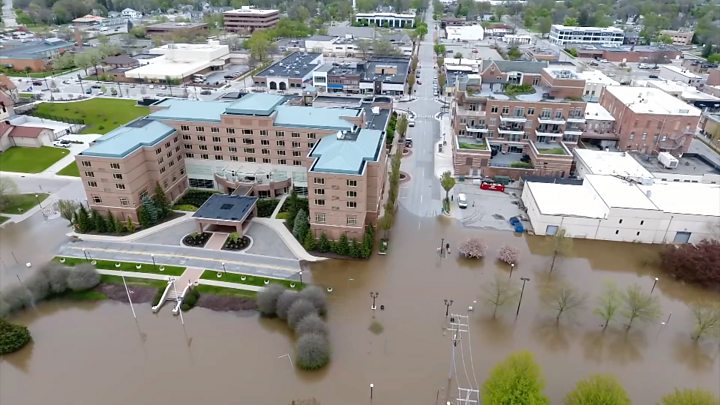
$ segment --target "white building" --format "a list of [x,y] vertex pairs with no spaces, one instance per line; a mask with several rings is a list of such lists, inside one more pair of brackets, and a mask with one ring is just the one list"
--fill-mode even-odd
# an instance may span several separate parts
[[184,80],[195,74],[213,69],[218,70],[224,67],[230,57],[229,47],[210,40],[209,44],[170,44],[149,50],[149,54],[161,54],[162,56],[147,60],[148,63],[125,72],[126,78],[140,79],[150,81],[162,81],[168,78],[178,80]]
[[370,12],[368,13],[355,13],[355,21],[359,23],[366,23],[369,25],[373,25],[381,27],[398,28],[414,28],[416,14],[404,13],[374,12]]
[[700,91],[696,87],[679,82],[666,80],[648,80],[645,84],[649,87],[654,87],[659,89],[692,105],[695,105],[702,108],[708,108],[712,110],[716,110],[720,109],[720,98]]
[[448,26],[445,28],[446,32],[446,36],[447,40],[452,41],[462,41],[466,42],[475,41],[481,41],[484,37],[484,28],[480,25],[472,25],[468,26]]
[[702,77],[686,69],[677,66],[671,65],[659,65],[660,71],[658,76],[662,79],[681,82],[682,83],[693,86],[699,86],[702,80]]
[[121,11],[121,16],[124,17],[131,19],[141,19],[142,17],[142,13],[133,9],[129,8],[125,8],[125,9]]
[[315,35],[305,40],[305,46],[304,50],[307,52],[321,53],[325,56],[334,57],[352,57],[356,55],[358,51],[358,49],[352,36],[346,37],[323,35]]
[[511,45],[529,45],[532,41],[532,36],[524,34],[507,34],[502,37],[502,41]]
[[522,200],[525,206],[535,234],[554,235],[561,227],[569,237],[628,242],[653,243],[694,243],[712,236],[713,227],[720,221],[720,185],[693,183],[661,182],[646,180],[641,183],[610,175],[585,175],[583,185],[573,185],[527,182],[522,194]]
[[623,44],[624,38],[624,31],[618,28],[612,27],[587,27],[567,26],[555,24],[551,28],[549,35],[550,42],[561,46],[574,44],[583,45],[593,44],[594,45],[619,46]]
[[608,86],[615,86],[620,85],[620,83],[607,76],[602,72],[598,70],[585,70],[587,71],[577,72],[579,77],[585,80],[584,95],[585,99],[589,101],[597,101],[599,98],[604,88]]
[[602,175],[619,176],[624,178],[633,179],[640,182],[645,180],[654,178],[651,172],[635,160],[631,154],[626,152],[619,152],[601,151],[588,149],[576,148],[572,151],[576,159],[576,173],[579,178],[583,178],[588,175]]

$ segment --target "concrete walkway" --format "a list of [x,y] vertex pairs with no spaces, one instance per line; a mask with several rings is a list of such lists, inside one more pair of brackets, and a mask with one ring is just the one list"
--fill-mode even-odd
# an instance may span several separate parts
[[434,160],[434,171],[436,178],[440,178],[444,172],[449,171],[454,174],[452,150],[454,134],[449,114],[442,114],[440,117],[436,118],[440,123],[440,128],[445,140],[447,144],[443,146],[443,151],[438,153],[438,145],[443,144],[443,136],[441,140],[435,143],[434,148],[435,159]]
[[204,248],[209,250],[213,250],[220,251],[224,245],[225,241],[229,235],[228,233],[220,232],[214,232],[210,238],[205,245]]
[[284,225],[283,220],[267,218],[256,218],[258,217],[252,219],[253,222],[257,222],[270,228],[277,233],[280,238],[295,256],[300,260],[311,262],[318,262],[326,260],[326,258],[318,257],[309,254]]
[[284,194],[281,198],[278,204],[275,208],[270,218],[275,219],[282,208],[285,202],[288,197],[288,194]]
[[166,275],[162,274],[150,273],[139,272],[123,271],[110,270],[102,269],[97,269],[97,273],[104,275],[119,276],[123,276],[127,278],[140,278],[158,280],[167,281],[171,276]]
[[204,270],[203,268],[193,267],[188,267],[183,273],[176,281],[176,285],[180,288],[184,289],[188,285],[193,283],[199,280]]
[[200,285],[205,285],[221,287],[250,291],[254,291],[256,292],[261,290],[265,287],[243,284],[226,282],[214,280],[206,279],[199,279],[198,281]]

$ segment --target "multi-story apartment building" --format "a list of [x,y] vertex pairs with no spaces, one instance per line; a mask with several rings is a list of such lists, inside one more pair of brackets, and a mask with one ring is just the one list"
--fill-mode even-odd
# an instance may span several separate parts
[[[328,237],[337,238],[344,232],[350,237],[360,237],[366,224],[375,223],[382,205],[380,201],[385,180],[385,148],[373,149],[374,145],[384,145],[384,130],[391,111],[366,101],[357,108],[323,108],[288,104],[290,97],[270,94],[250,94],[233,103],[167,99],[152,105],[150,115],[107,134],[85,151],[76,157],[90,207],[102,212],[110,211],[123,219],[130,218],[137,222],[137,209],[144,194],[152,193],[158,183],[174,201],[189,187],[215,189],[229,194],[273,197],[288,192],[291,186],[300,193],[309,195],[311,227],[318,234],[324,231]],[[323,178],[329,186],[327,201],[320,197],[315,178]],[[308,170],[311,174],[313,184],[308,185]]]
[[452,106],[452,121],[456,136],[453,140],[453,154],[455,173],[464,176],[508,175],[515,178],[525,174],[550,175],[562,177],[569,175],[572,163],[571,149],[575,146],[585,127],[585,102],[581,100],[585,83],[574,72],[560,68],[546,67],[541,70],[539,75],[507,74],[503,83],[482,83],[479,92],[472,94],[461,92],[457,94]]
[[692,43],[692,39],[694,35],[694,31],[678,30],[662,30],[659,34],[669,36],[672,40],[672,45],[689,45]]
[[279,21],[279,11],[271,9],[257,9],[250,6],[244,6],[238,9],[227,11],[223,13],[224,29],[229,32],[234,32],[251,33],[259,29],[265,29],[274,27]]
[[606,88],[601,95],[599,102],[615,119],[615,130],[618,140],[618,148],[622,150],[632,150],[647,154],[657,154],[665,150],[677,156],[687,151],[697,127],[701,114],[700,110],[656,88],[649,87],[612,86]]
[[612,45],[619,46],[623,44],[624,38],[624,30],[613,27],[583,27],[558,25],[556,24],[551,26],[549,37],[550,42],[561,46],[574,45]]

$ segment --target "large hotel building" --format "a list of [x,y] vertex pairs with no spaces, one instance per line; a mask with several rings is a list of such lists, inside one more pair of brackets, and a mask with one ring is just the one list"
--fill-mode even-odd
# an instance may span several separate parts
[[334,240],[344,234],[351,238],[361,238],[366,224],[376,224],[382,204],[386,172],[385,128],[391,112],[391,103],[381,96],[370,101],[359,101],[356,107],[326,108],[303,105],[306,99],[267,94],[249,94],[234,103],[165,99],[151,105],[151,114],[108,133],[76,157],[90,208],[137,222],[137,213],[142,197],[152,193],[158,183],[171,200],[176,200],[189,188],[215,189],[231,195],[252,195],[260,198],[277,196],[293,190],[308,196],[310,227],[318,237],[323,233]]

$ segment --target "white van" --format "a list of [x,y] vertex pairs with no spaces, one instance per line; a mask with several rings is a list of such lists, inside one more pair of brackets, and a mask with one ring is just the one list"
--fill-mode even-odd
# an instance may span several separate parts
[[458,207],[463,209],[468,207],[466,206],[468,206],[466,194],[462,193],[458,194]]
[[410,127],[414,127],[415,125],[415,120],[413,118],[409,118],[408,121],[408,126]]

